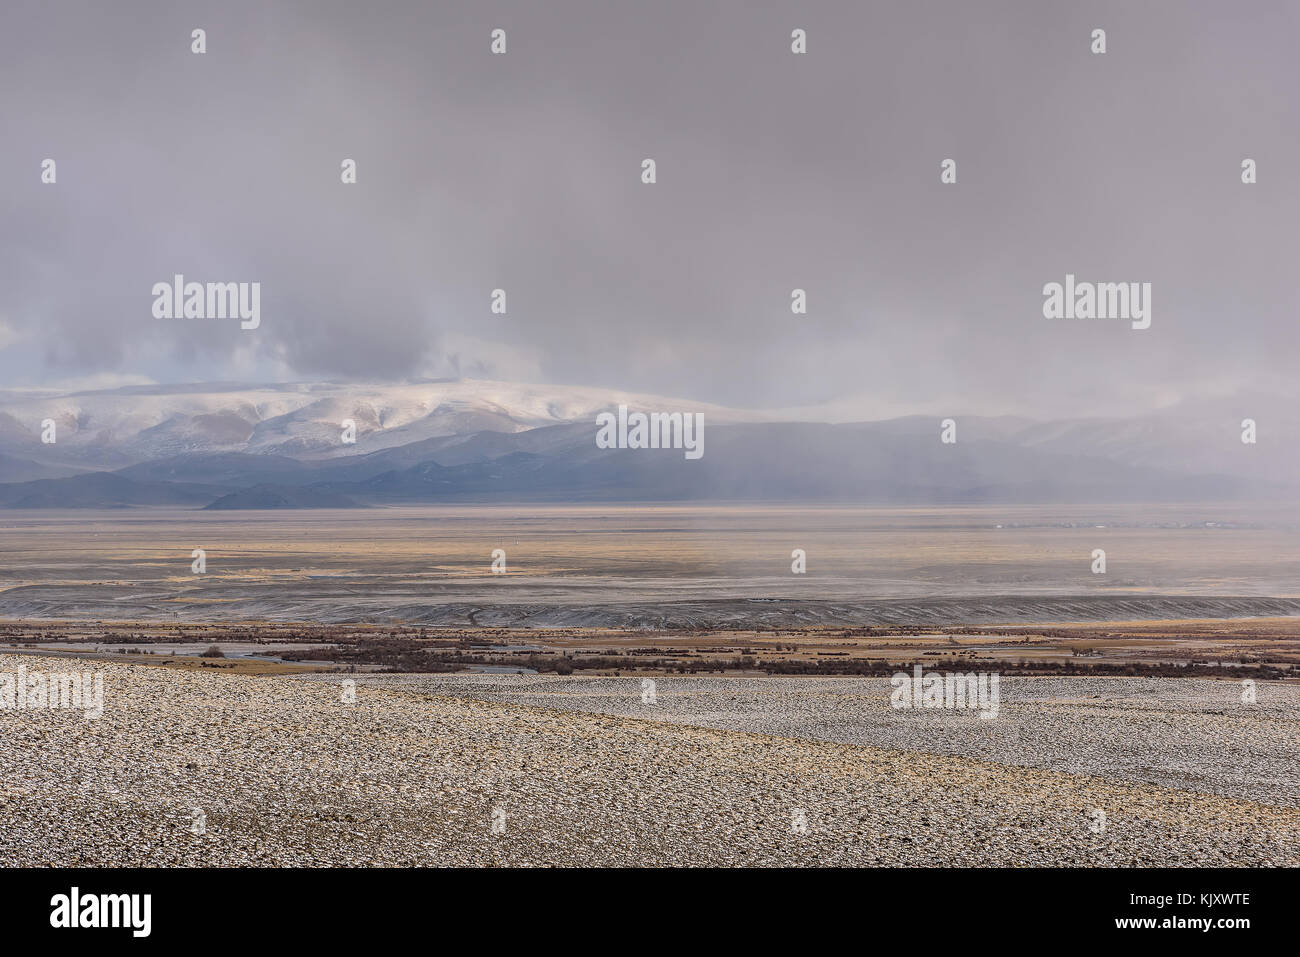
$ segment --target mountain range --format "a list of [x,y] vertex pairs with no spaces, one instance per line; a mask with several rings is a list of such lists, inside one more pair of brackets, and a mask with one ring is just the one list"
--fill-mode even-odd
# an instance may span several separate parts
[[[673,398],[583,387],[540,386],[475,380],[452,380],[393,385],[340,384],[141,386],[81,393],[0,392],[0,508],[56,508],[161,505],[216,509],[339,508],[450,501],[664,501],[709,500],[907,504],[1209,501],[1293,497],[1300,431],[1279,413],[1288,403],[1265,395],[1188,403],[1127,418],[1050,420],[954,414],[957,442],[942,443],[939,417],[913,416],[875,421],[822,421],[827,409],[743,410]],[[703,412],[706,424],[704,458],[688,461],[678,449],[601,449],[595,444],[595,415],[621,405],[646,412]],[[1242,443],[1242,420],[1259,414],[1257,443]],[[355,444],[343,441],[345,419],[355,424]],[[41,441],[52,422],[54,443]]]

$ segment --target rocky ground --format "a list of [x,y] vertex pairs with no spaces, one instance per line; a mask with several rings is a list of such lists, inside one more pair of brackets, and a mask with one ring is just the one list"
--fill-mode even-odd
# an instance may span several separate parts
[[357,676],[364,685],[689,724],[697,726],[972,758],[985,761],[1152,783],[1300,809],[1300,684],[1256,681],[1254,703],[1243,704],[1241,682],[1232,680],[1110,677],[1001,677],[997,718],[986,721],[966,710],[892,708],[889,677],[655,677],[654,704],[644,699],[641,676],[410,675]]
[[[830,740],[831,733],[792,735],[780,716],[752,727],[716,727],[643,717],[638,679],[606,679],[637,689],[624,714],[602,714],[514,701],[488,700],[441,686],[381,687],[358,683],[353,704],[343,700],[341,678],[251,677],[95,662],[104,673],[104,715],[89,721],[78,711],[0,711],[0,862],[9,865],[329,864],[470,865],[550,864],[769,865],[848,864],[969,865],[1300,864],[1300,809],[1264,793],[1251,798],[1128,780],[1098,764],[1095,771],[1022,767],[974,754],[938,754]],[[1136,709],[1131,718],[1157,747],[1172,728],[1205,719],[1194,702],[1184,714]],[[1295,762],[1295,700],[1274,712],[1262,707],[1257,718],[1290,730],[1270,760]],[[757,694],[828,696],[829,691],[800,679],[755,679]],[[70,668],[68,659],[0,656],[0,671]],[[734,712],[751,687],[719,682],[721,712]],[[835,726],[849,704],[828,711],[826,727]],[[671,678],[656,690],[659,703],[672,698]]]

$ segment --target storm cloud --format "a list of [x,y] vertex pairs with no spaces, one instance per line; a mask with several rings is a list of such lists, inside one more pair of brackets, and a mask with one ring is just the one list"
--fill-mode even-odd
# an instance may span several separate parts
[[[920,411],[1085,415],[1133,412],[1247,388],[1291,394],[1300,297],[1293,273],[1300,205],[1300,61],[1294,56],[1300,8],[1282,3],[657,2],[85,3],[9,1],[0,14],[0,376],[5,387],[75,382],[348,379],[387,381],[445,374],[599,386],[769,408],[836,402],[860,407],[864,417]],[[154,319],[150,287],[179,273],[198,281],[262,283],[262,325]],[[1151,283],[1152,325],[1044,319],[1042,286],[1071,274],[1088,281]],[[489,313],[492,289],[508,291],[507,315]],[[790,313],[793,288],[807,290],[808,315]],[[1258,184],[1241,184],[1241,161],[1258,161]],[[57,160],[57,184],[40,182],[42,159]],[[792,29],[807,30],[808,53],[791,53]],[[492,29],[507,31],[507,53],[489,52]],[[957,184],[940,183],[940,162],[956,160]],[[339,182],[344,158],[357,161],[357,184]],[[207,53],[190,53],[192,29],[206,30]],[[1090,51],[1092,29],[1106,29],[1107,53]],[[645,157],[657,161],[657,183],[640,182]]]

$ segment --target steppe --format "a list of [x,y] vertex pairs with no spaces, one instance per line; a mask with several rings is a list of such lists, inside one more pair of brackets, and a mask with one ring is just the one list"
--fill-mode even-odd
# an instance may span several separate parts
[[[850,626],[884,623],[945,625],[1300,615],[1300,516],[1283,509],[1233,505],[903,508],[682,505],[478,506],[231,512],[144,508],[109,511],[0,511],[0,619],[185,622],[397,623],[452,626],[640,628]],[[505,574],[492,574],[493,551],[505,552]],[[1092,572],[1096,549],[1107,552],[1105,574]],[[806,572],[792,572],[794,550],[805,552]],[[204,549],[205,572],[192,571],[194,549]]]
[[[407,508],[268,514],[148,510],[0,514],[0,673],[94,671],[104,675],[104,714],[0,708],[0,864],[140,865],[1220,865],[1300,865],[1300,653],[1300,522],[1282,513],[1233,507],[875,509],[618,505]],[[1002,673],[999,714],[890,708],[888,671],[920,663],[929,669]],[[1106,574],[1091,572],[1095,548],[1107,551]],[[792,550],[806,552],[807,573],[792,573]],[[490,568],[496,548],[507,553],[504,575]],[[192,571],[193,549],[205,550],[206,571]]]
[[[795,678],[665,680],[655,706],[644,705],[638,679],[594,679],[558,685],[545,678],[512,679],[246,675],[94,661],[105,677],[104,716],[90,721],[81,712],[0,710],[0,859],[10,865],[937,865],[1295,865],[1300,862],[1300,814],[1295,801],[1299,699],[1293,684],[1263,683],[1254,706],[1244,706],[1235,682],[1126,679],[1015,679],[998,718],[888,710],[885,682]],[[69,659],[0,655],[0,672],[68,669]]]

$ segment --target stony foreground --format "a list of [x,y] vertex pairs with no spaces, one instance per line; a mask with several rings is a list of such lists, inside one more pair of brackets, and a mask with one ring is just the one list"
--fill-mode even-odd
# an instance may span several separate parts
[[[89,721],[76,711],[0,711],[0,860],[9,865],[582,864],[738,865],[835,864],[981,865],[1300,864],[1300,811],[1283,805],[1082,774],[843,743],[357,685],[354,703],[344,703],[340,681],[233,676],[84,661],[104,671],[104,715]],[[0,656],[0,672],[69,669],[67,659]]]
[[997,718],[983,721],[966,709],[897,709],[890,705],[891,681],[884,677],[655,677],[653,703],[638,677],[386,674],[357,677],[364,685],[689,724],[698,726],[944,755],[1163,785],[1300,809],[1300,684],[1257,681],[1254,702],[1243,703],[1241,682],[1232,680],[1116,677],[1001,677]]

